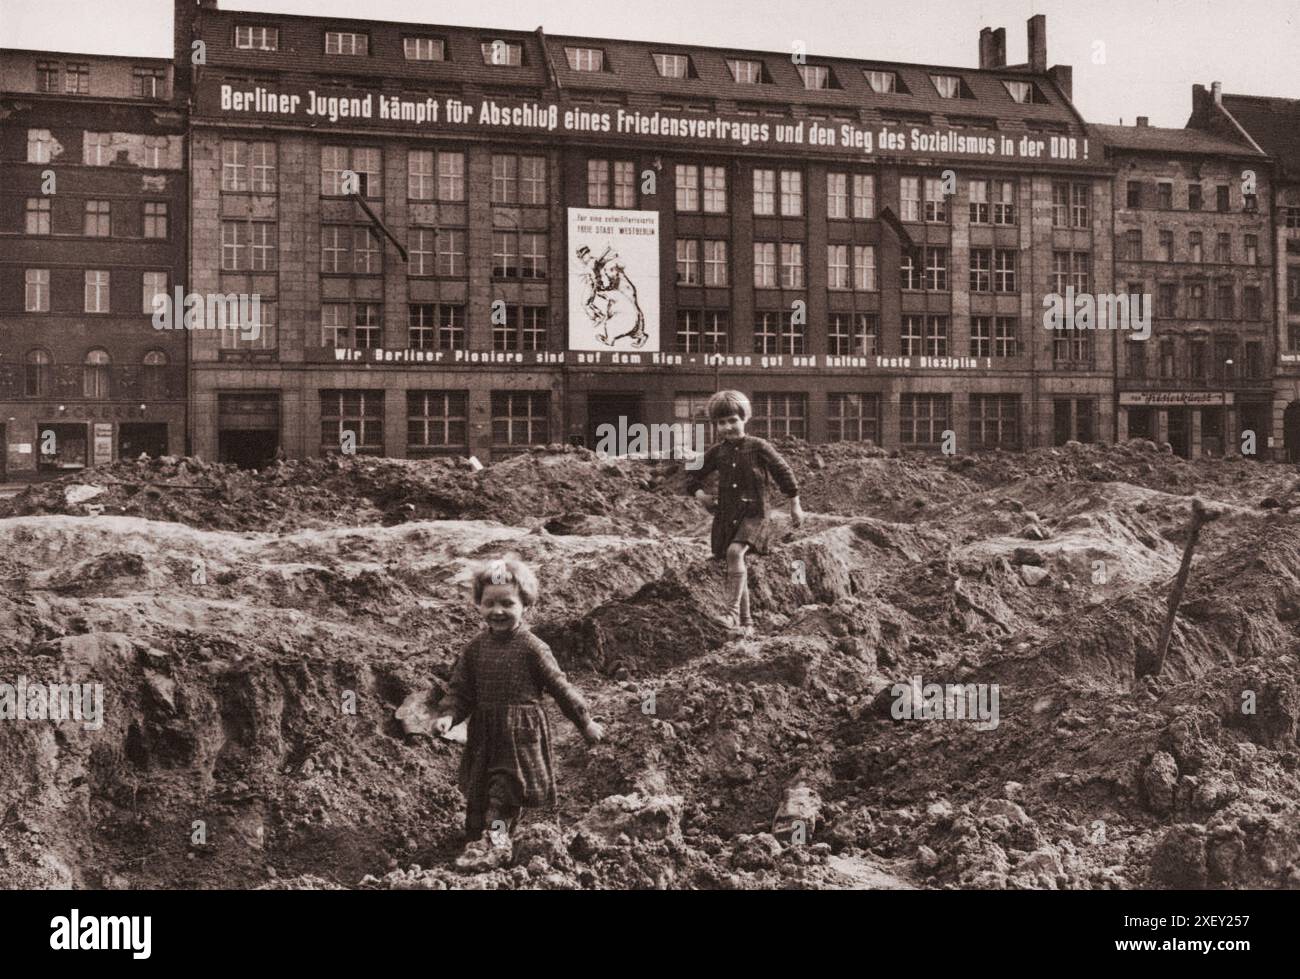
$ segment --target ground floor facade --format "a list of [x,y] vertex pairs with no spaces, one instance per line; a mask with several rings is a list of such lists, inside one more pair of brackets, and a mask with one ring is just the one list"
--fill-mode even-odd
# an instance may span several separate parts
[[112,403],[0,401],[0,482],[48,478],[123,459],[135,458],[144,453],[151,456],[182,455],[186,452],[186,406],[182,403],[151,402],[146,405]]
[[1281,450],[1275,437],[1273,395],[1265,384],[1243,389],[1212,392],[1201,390],[1179,390],[1174,382],[1160,388],[1122,389],[1117,393],[1117,439],[1144,438],[1160,443],[1169,442],[1174,453],[1184,458],[1220,457],[1227,453],[1236,453],[1263,459],[1278,458]]
[[1077,441],[1111,441],[1116,435],[1113,382],[1103,374],[1054,376],[980,372],[970,357],[939,370],[890,374],[872,356],[855,367],[814,368],[790,362],[812,358],[750,358],[754,363],[611,365],[572,364],[566,363],[445,367],[392,366],[381,364],[196,369],[192,375],[191,439],[194,453],[208,459],[244,465],[262,465],[278,456],[303,458],[338,452],[413,458],[442,455],[472,455],[487,463],[537,444],[566,443],[600,448],[602,435],[627,433],[617,451],[624,451],[637,426],[705,425],[704,438],[712,438],[704,408],[711,392],[736,387],[750,397],[755,410],[748,432],[767,437],[799,437],[814,443],[869,440],[882,447],[966,451],[1000,448],[1012,451]]

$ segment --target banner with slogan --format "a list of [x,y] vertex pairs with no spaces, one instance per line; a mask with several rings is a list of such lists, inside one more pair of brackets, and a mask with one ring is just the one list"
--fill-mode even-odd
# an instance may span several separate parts
[[[782,153],[794,150],[838,156],[877,157],[1073,165],[1098,162],[1084,134],[1012,133],[934,125],[870,126],[856,120],[760,117],[716,113],[577,106],[546,101],[393,94],[352,89],[231,82],[218,79],[202,79],[196,95],[196,115],[228,121],[278,121],[316,127],[370,127],[410,131],[414,135],[459,136],[497,134],[584,137],[607,141],[613,136],[657,147],[669,144],[706,151],[753,149]],[[845,113],[855,112],[854,106],[843,106]]]

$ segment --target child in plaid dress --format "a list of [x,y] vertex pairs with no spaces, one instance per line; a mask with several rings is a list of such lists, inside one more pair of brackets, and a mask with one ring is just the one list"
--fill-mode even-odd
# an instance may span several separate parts
[[512,847],[510,837],[522,808],[556,804],[550,730],[541,695],[549,692],[567,718],[578,727],[589,744],[601,740],[604,729],[591,718],[581,694],[567,680],[548,647],[523,622],[524,611],[538,599],[538,583],[530,568],[516,559],[492,561],[474,572],[473,595],[487,628],[470,642],[455,665],[447,693],[439,707],[434,729],[442,734],[468,717],[467,744],[461,762],[459,782],[467,801],[466,830],[470,843],[456,865],[466,869],[485,869],[509,863]]
[[[711,537],[712,556],[727,560],[727,610],[723,621],[729,631],[750,634],[752,629],[745,559],[747,551],[765,555],[770,545],[772,526],[768,519],[763,487],[770,476],[789,500],[792,525],[799,526],[804,518],[792,469],[771,444],[762,438],[744,435],[744,426],[753,413],[749,400],[740,391],[726,390],[715,393],[706,404],[709,417],[715,422],[723,441],[706,451],[702,466],[690,474],[686,490],[714,513]],[[717,502],[712,502],[702,488],[705,478],[715,471],[719,477]]]

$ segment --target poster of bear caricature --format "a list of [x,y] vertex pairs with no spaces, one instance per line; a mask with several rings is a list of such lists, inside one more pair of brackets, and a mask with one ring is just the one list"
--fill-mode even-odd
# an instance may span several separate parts
[[659,212],[604,209],[570,208],[568,212],[569,310],[569,350],[659,351]]

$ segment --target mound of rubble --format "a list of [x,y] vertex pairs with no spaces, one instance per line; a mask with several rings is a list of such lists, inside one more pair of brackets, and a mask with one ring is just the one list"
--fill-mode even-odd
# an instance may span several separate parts
[[[102,722],[0,722],[0,878],[7,886],[436,889],[673,888],[1072,888],[1300,886],[1300,647],[1300,516],[1290,515],[1295,468],[1236,459],[1187,462],[1146,443],[948,458],[781,442],[802,486],[808,522],[796,529],[784,518],[772,553],[749,564],[757,635],[736,640],[718,626],[724,571],[707,551],[708,514],[685,497],[681,463],[601,459],[586,450],[551,447],[476,470],[465,460],[327,459],[243,471],[184,458],[125,462],[25,490],[0,514],[0,682],[102,684]],[[474,875],[454,871],[463,811],[455,779],[461,744],[431,733],[431,711],[459,650],[481,627],[467,593],[470,563],[507,550],[535,564],[543,587],[531,623],[588,698],[608,737],[590,748],[553,712],[561,806],[524,822],[510,866]],[[1134,681],[1136,657],[1154,648],[1184,546],[1194,491],[1223,515],[1203,530],[1162,674]],[[913,683],[998,694],[996,714],[942,720],[898,707]]]

